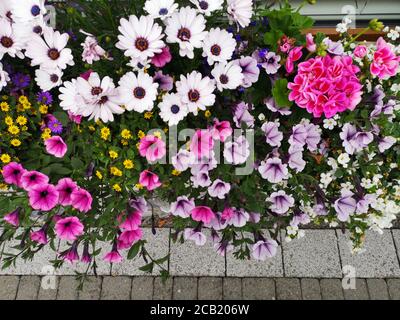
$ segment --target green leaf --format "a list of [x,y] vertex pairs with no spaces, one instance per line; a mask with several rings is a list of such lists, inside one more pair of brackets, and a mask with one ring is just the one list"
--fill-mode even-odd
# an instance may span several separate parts
[[154,263],[152,262],[148,264],[139,268],[139,270],[144,271],[142,272],[152,273],[154,267]]
[[127,255],[128,260],[130,260],[137,256],[138,253],[142,245],[142,242],[140,241],[138,242],[131,247]]
[[272,90],[272,94],[275,100],[276,104],[280,107],[287,107],[292,105],[292,103],[288,98],[289,94],[289,90],[287,87],[288,83],[287,79],[280,79],[276,81]]

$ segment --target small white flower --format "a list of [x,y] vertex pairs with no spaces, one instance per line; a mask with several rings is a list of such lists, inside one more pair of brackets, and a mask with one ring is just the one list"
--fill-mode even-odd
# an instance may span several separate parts
[[325,187],[325,188],[333,181],[333,177],[331,172],[326,172],[328,173],[321,173],[320,180],[320,181]]
[[372,182],[372,180],[367,178],[362,178],[361,181],[361,186],[366,189],[369,189],[373,187],[375,185]]
[[343,33],[347,32],[348,29],[346,24],[344,23],[339,23],[338,25],[337,23],[336,31],[339,33]]
[[333,170],[336,170],[338,167],[337,161],[334,158],[330,157],[329,159],[328,157],[327,164],[332,167]]
[[326,129],[333,130],[337,124],[336,120],[333,118],[327,118],[329,119],[324,119],[323,124],[324,122],[323,127]]
[[350,158],[348,154],[347,153],[343,153],[341,154],[340,154],[337,160],[339,164],[340,164],[345,168],[349,167],[348,166],[349,161],[350,163]]
[[346,183],[341,183],[341,187],[343,191],[349,191],[353,190],[354,187],[351,182],[344,182]]
[[260,113],[258,117],[258,118],[260,121],[264,121],[266,118],[266,116],[262,113]]
[[394,30],[390,30],[390,31],[387,35],[388,38],[394,41],[398,39],[400,37],[400,33],[398,31]]

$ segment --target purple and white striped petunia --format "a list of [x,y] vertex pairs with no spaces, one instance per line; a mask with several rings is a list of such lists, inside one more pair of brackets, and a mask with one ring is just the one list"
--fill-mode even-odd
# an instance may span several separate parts
[[292,207],[293,207],[295,201],[293,197],[291,195],[287,195],[285,191],[281,190],[272,193],[269,198],[266,199],[266,201],[272,203],[269,207],[270,210],[275,213],[279,215],[283,215],[284,214]]
[[352,197],[353,195],[354,194],[350,191],[346,190],[342,192],[341,197],[335,201],[334,206],[335,209],[339,220],[343,222],[347,221],[350,215],[354,214],[356,210],[357,204],[356,200]]
[[266,161],[261,162],[261,164],[258,169],[263,179],[267,179],[268,181],[272,183],[276,183],[280,182],[285,179],[287,179],[288,173],[287,164],[283,164],[281,159],[274,157],[275,158],[270,158]]
[[275,256],[277,252],[278,243],[274,240],[267,239],[269,240],[261,240],[256,242],[252,247],[252,255],[254,259],[264,261],[267,259],[265,258],[271,258]]

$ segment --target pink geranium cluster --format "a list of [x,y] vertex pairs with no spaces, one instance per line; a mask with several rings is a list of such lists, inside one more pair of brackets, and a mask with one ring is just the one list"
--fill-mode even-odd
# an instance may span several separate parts
[[356,74],[361,70],[354,65],[351,57],[347,56],[336,56],[334,57],[328,56],[312,58],[299,64],[298,68],[298,72],[293,82],[288,84],[288,87],[291,91],[289,97],[290,101],[295,101],[297,105],[311,113],[316,117],[320,117],[324,114],[328,119],[339,112],[347,110],[354,110],[356,106],[360,103],[362,94],[362,86]]

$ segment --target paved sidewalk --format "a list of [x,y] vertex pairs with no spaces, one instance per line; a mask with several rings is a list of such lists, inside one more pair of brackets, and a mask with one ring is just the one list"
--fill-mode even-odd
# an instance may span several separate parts
[[94,300],[182,300],[298,300],[400,300],[400,279],[357,279],[356,289],[343,290],[341,279],[289,278],[234,278],[212,277],[177,277],[169,278],[164,284],[160,277],[147,277],[143,276],[133,277],[120,276],[90,277],[82,291],[76,291],[77,282],[73,276],[66,276],[58,277],[56,289],[44,290],[41,284],[43,278],[36,276],[0,276],[0,300]]

